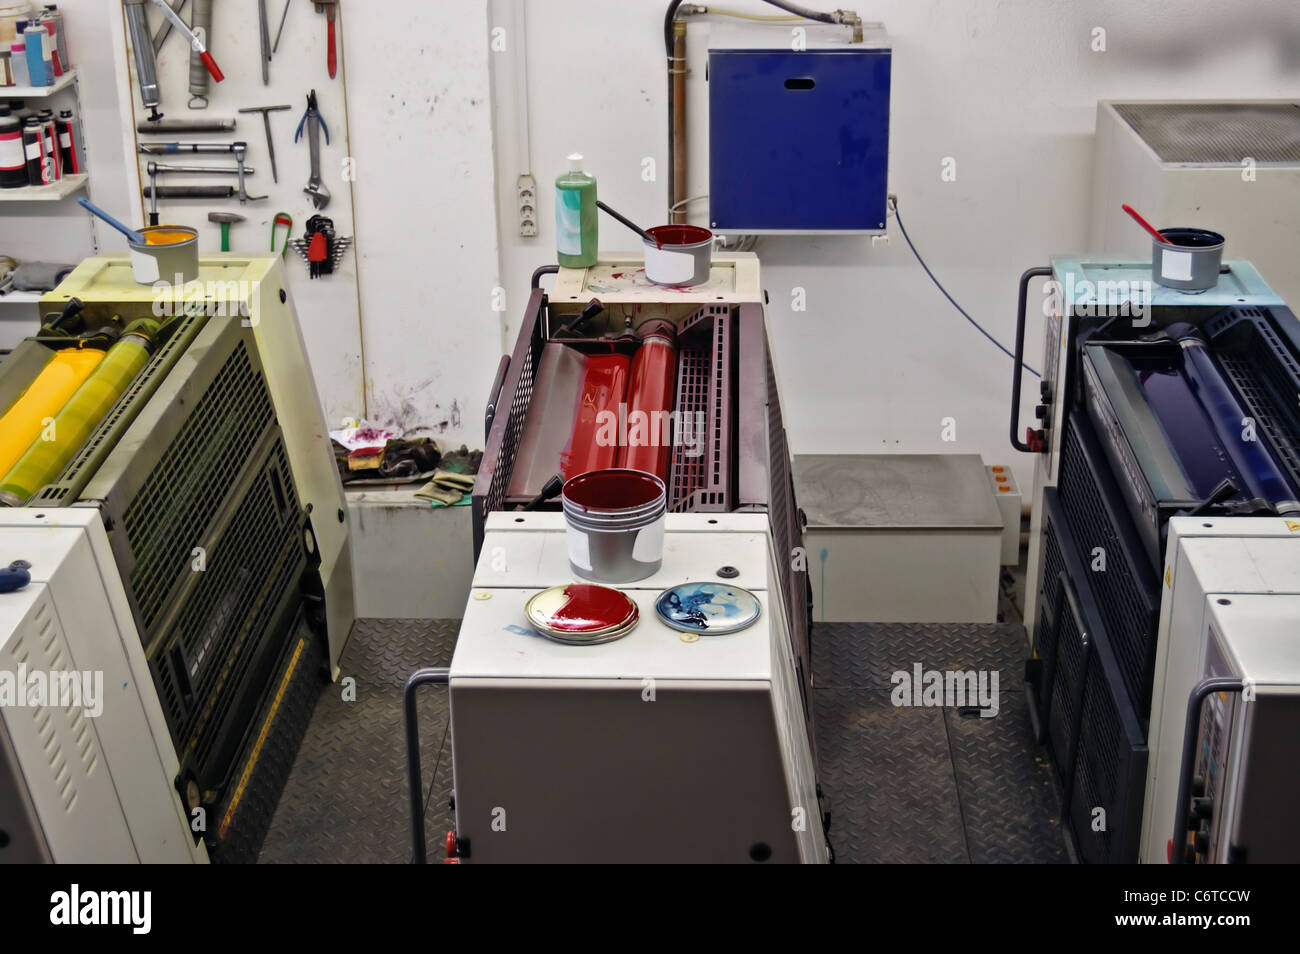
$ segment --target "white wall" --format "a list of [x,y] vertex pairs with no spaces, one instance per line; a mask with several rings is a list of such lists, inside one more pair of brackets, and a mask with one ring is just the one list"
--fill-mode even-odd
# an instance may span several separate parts
[[[666,132],[661,0],[469,0],[453,5],[394,0],[370,16],[359,2],[342,4],[351,150],[357,161],[355,208],[357,295],[326,296],[300,312],[330,416],[341,414],[360,385],[372,416],[445,427],[443,442],[481,444],[481,414],[497,357],[513,343],[532,268],[554,261],[552,183],[572,150],[586,153],[604,199],[650,225],[664,220]],[[1081,250],[1087,236],[1092,132],[1097,99],[1300,96],[1300,19],[1293,4],[1257,0],[1042,3],[1031,0],[890,0],[869,5],[844,2],[870,20],[883,20],[894,42],[890,184],[913,238],[952,294],[1009,344],[1018,274],[1056,252]],[[769,238],[759,243],[788,424],[795,452],[971,451],[1014,464],[1027,484],[1028,463],[1005,439],[1011,362],[971,330],[923,276],[891,223],[891,245],[874,248],[863,238]],[[122,133],[108,122],[124,98],[108,45],[77,36],[92,23],[97,37],[120,17],[118,0],[63,0],[85,89],[94,199],[113,205],[130,195]],[[272,68],[273,82],[290,82],[256,100],[297,102],[318,77],[325,20],[306,3],[291,5],[285,40],[312,72]],[[690,194],[706,192],[707,128],[703,67],[709,27],[703,19],[690,26]],[[526,9],[527,90],[531,161],[522,159],[512,69],[519,51],[511,6]],[[527,167],[538,178],[540,236],[521,240],[515,230],[515,177]],[[255,14],[241,9],[242,24],[223,33],[239,70],[256,70]],[[274,117],[284,175],[305,180],[304,148],[287,145],[293,121]],[[606,249],[633,248],[631,236],[602,221]],[[349,350],[353,327],[363,362],[329,364],[329,355]],[[505,52],[489,53],[490,29],[509,26]],[[939,420],[957,417],[957,444],[941,443]],[[808,312],[791,312],[791,288],[807,288]],[[660,181],[641,181],[641,160],[655,157]],[[1107,52],[1089,51],[1093,27],[1106,29]],[[501,240],[491,227],[494,158]],[[939,181],[944,157],[957,159],[957,181]],[[504,316],[490,310],[497,282],[507,290]],[[756,0],[729,0],[727,6],[774,13]],[[240,136],[260,145],[260,128],[244,121]],[[1035,328],[1028,353],[1037,361],[1040,340]],[[293,210],[300,229],[310,209]]]
[[[445,446],[482,445],[482,411],[500,350],[500,315],[492,310],[498,263],[493,211],[493,173],[485,0],[465,0],[450,17],[441,5],[394,0],[376,17],[360,2],[340,5],[338,78],[330,80],[325,67],[326,19],[308,2],[291,3],[279,50],[270,65],[270,86],[261,84],[256,4],[215,3],[211,47],[227,79],[211,86],[207,111],[187,110],[187,52],[176,35],[169,38],[158,58],[166,118],[237,117],[237,134],[177,135],[183,140],[246,140],[257,175],[249,180],[249,191],[272,198],[240,207],[236,201],[160,203],[164,220],[196,226],[204,253],[219,249],[217,227],[205,221],[208,210],[224,207],[248,217],[230,233],[234,251],[269,253],[270,218],[281,209],[293,215],[297,237],[314,210],[302,190],[308,175],[307,146],[291,142],[309,89],[315,88],[334,143],[323,147],[322,172],[333,199],[323,213],[356,242],[335,276],[309,282],[305,265],[291,250],[286,269],[328,421],[360,414],[403,429],[429,429]],[[131,223],[145,222],[135,151],[135,113],[141,112],[123,26],[120,0],[61,0],[81,82],[93,200]],[[289,102],[294,109],[271,115],[281,182],[272,184],[260,115],[238,115],[238,107]],[[126,251],[114,231],[96,226],[102,252]],[[227,156],[164,159],[203,165],[233,165]],[[217,183],[230,180],[176,177],[163,184]],[[284,3],[268,0],[273,36]],[[89,216],[71,206],[75,226],[89,232]],[[343,180],[343,158],[354,159],[355,182]],[[151,7],[149,20],[156,29],[162,15]],[[67,227],[50,219],[51,233]]]
[[[912,239],[954,297],[1003,342],[1011,345],[1017,276],[1057,252],[1082,251],[1087,239],[1092,131],[1097,99],[1300,96],[1300,16],[1294,4],[1254,0],[1047,3],[1028,0],[888,0],[874,3],[825,2],[821,8],[848,7],[883,23],[894,41],[890,183]],[[873,248],[868,238],[767,238],[759,243],[787,422],[795,453],[971,451],[1014,464],[1022,485],[1029,486],[1032,462],[1010,448],[1007,436],[1011,362],[968,326],[924,276],[890,220],[891,245]],[[505,204],[502,249],[504,272],[516,306],[536,265],[554,261],[552,183],[572,150],[585,152],[603,198],[648,225],[665,221],[666,181],[641,182],[641,157],[655,156],[662,174],[667,151],[662,0],[524,0],[527,10],[528,90],[533,172],[539,181],[541,235],[521,240],[513,229],[514,179],[519,165],[507,116],[514,105],[511,85],[497,80],[501,101],[499,199]],[[689,27],[690,195],[707,192],[707,92],[703,78],[709,20]],[[601,220],[602,247],[630,249],[635,243],[617,225]],[[957,443],[940,441],[940,419],[957,418]],[[791,288],[807,288],[808,311],[791,311]],[[728,0],[731,8],[779,14],[756,0]],[[956,182],[939,181],[944,157],[957,160]],[[1106,29],[1106,52],[1090,52],[1093,28]],[[1042,339],[1033,328],[1027,353],[1037,365]],[[704,224],[707,203],[692,205],[692,221]],[[788,38],[788,25],[772,29],[774,45]],[[1023,420],[1030,424],[1033,400],[1026,399]]]
[[350,4],[346,37],[353,56],[349,61],[348,96],[357,173],[355,193],[368,414],[372,420],[401,427],[428,426],[444,448],[483,447],[483,413],[500,353],[500,314],[492,309],[498,278],[498,255],[494,213],[493,154],[488,64],[486,0],[449,4],[403,0],[384,4],[377,15],[361,16],[361,4]]

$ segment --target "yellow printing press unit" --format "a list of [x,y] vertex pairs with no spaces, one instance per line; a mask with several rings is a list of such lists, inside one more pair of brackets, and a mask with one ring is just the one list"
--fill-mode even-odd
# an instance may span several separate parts
[[[40,303],[42,332],[25,340],[0,364],[0,551],[6,558],[0,581],[0,671],[18,675],[0,712],[0,804],[11,860],[184,862],[254,860],[325,673],[334,673],[353,621],[351,562],[344,498],[296,318],[278,258],[226,255],[202,260],[197,282],[156,288],[136,283],[127,257],[89,258]],[[83,675],[71,682],[43,674]]]

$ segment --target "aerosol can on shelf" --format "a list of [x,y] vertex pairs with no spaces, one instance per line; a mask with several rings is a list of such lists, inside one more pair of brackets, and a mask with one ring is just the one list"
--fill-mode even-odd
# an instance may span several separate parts
[[597,258],[598,234],[596,179],[582,170],[583,156],[575,153],[569,156],[569,171],[557,178],[555,195],[557,260],[562,267],[584,268],[595,264]]

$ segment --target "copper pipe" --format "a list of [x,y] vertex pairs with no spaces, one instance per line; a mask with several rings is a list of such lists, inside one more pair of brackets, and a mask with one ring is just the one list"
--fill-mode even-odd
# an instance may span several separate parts
[[668,68],[671,85],[671,108],[672,122],[670,148],[670,224],[686,223],[686,212],[684,201],[687,197],[687,181],[686,68],[686,21],[679,19],[673,22],[673,40],[672,55],[668,63]]

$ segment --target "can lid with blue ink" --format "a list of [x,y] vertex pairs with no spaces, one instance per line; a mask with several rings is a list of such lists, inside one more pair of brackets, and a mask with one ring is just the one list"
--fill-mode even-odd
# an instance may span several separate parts
[[723,635],[740,631],[753,624],[761,616],[761,606],[757,597],[749,590],[724,582],[706,581],[679,584],[663,591],[656,599],[655,608],[661,621],[675,630],[703,635]]

